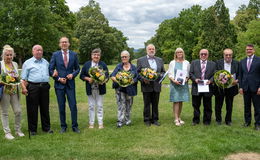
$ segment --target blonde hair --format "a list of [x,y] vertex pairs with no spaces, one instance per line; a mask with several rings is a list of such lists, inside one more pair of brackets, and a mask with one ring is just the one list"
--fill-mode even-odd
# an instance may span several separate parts
[[7,51],[11,51],[11,52],[14,58],[16,55],[13,48],[9,45],[5,45],[3,48],[2,55],[1,54],[2,60],[4,58],[5,54]]
[[183,54],[183,60],[185,60],[185,53],[183,49],[181,48],[177,48],[175,51],[174,56],[174,60],[178,59],[177,58],[177,52],[182,52]]

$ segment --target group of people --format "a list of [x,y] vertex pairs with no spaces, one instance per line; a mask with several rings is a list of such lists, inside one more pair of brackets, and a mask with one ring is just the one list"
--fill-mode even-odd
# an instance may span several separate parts
[[[77,120],[77,107],[75,89],[75,78],[80,72],[80,79],[85,82],[89,109],[89,129],[95,128],[95,114],[97,117],[99,130],[104,128],[103,119],[103,97],[106,93],[106,83],[98,83],[93,79],[89,73],[90,68],[97,66],[101,68],[105,71],[105,77],[112,79],[115,91],[117,106],[117,127],[120,128],[126,125],[131,125],[131,110],[133,102],[133,97],[137,95],[137,84],[140,80],[144,106],[143,114],[144,124],[147,126],[155,125],[160,127],[158,107],[161,89],[161,82],[167,73],[170,80],[170,102],[173,102],[174,124],[179,127],[185,123],[181,118],[181,114],[183,103],[190,101],[190,95],[188,83],[189,78],[192,82],[191,92],[194,111],[193,121],[192,125],[196,125],[200,123],[200,108],[202,98],[204,107],[203,120],[204,125],[208,125],[211,123],[212,109],[212,96],[215,95],[215,112],[216,122],[220,125],[222,121],[221,110],[225,99],[227,112],[225,118],[226,125],[231,125],[232,121],[232,109],[234,96],[240,92],[244,98],[244,109],[245,127],[250,126],[251,120],[251,102],[253,102],[255,113],[255,129],[260,131],[260,58],[254,55],[255,50],[253,45],[247,45],[246,50],[247,58],[243,59],[240,63],[232,58],[233,52],[231,49],[225,49],[223,53],[224,58],[216,62],[208,61],[209,53],[208,49],[201,49],[199,53],[200,59],[192,61],[191,64],[185,59],[185,54],[183,48],[177,48],[174,54],[174,59],[170,62],[168,71],[165,72],[163,60],[155,55],[156,51],[154,44],[147,45],[146,50],[147,55],[142,57],[137,60],[137,67],[130,62],[130,54],[126,50],[121,52],[121,62],[118,64],[110,75],[106,64],[101,59],[101,50],[98,48],[93,50],[91,54],[91,59],[85,63],[80,71],[79,61],[75,52],[69,50],[70,43],[68,37],[61,37],[59,43],[61,50],[54,52],[51,58],[50,63],[43,58],[43,47],[40,45],[34,45],[32,49],[33,56],[23,63],[21,77],[21,86],[22,92],[26,97],[26,103],[29,131],[31,135],[37,135],[38,111],[38,107],[40,111],[42,131],[48,133],[53,133],[50,123],[49,106],[49,89],[50,91],[49,77],[54,78],[54,86],[58,104],[60,121],[61,133],[67,132],[66,113],[66,98],[71,112],[72,131],[76,133],[80,133]],[[2,123],[6,139],[14,139],[8,124],[8,108],[11,103],[15,116],[15,134],[20,137],[25,136],[21,129],[21,110],[19,92],[19,85],[10,85],[2,83],[0,86],[1,97]],[[2,54],[1,73],[9,74],[14,73],[19,74],[17,64],[13,60],[15,53],[11,46],[5,45]],[[223,89],[219,88],[214,85],[213,76],[217,70],[226,70],[236,77],[231,87]],[[116,76],[119,71],[125,71],[130,72],[133,77],[133,82],[129,85],[125,87],[120,86],[117,81]],[[154,81],[150,81],[138,75],[143,68],[151,68],[158,74],[158,78]],[[198,84],[203,80],[207,80],[206,82],[209,87],[209,92],[198,92]],[[176,77],[178,70],[184,71],[186,75],[184,82],[179,81]]]

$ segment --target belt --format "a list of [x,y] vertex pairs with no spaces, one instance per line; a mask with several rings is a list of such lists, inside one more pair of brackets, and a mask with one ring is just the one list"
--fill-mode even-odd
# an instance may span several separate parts
[[40,85],[41,86],[49,84],[48,82],[32,82],[28,81],[29,84],[34,85]]

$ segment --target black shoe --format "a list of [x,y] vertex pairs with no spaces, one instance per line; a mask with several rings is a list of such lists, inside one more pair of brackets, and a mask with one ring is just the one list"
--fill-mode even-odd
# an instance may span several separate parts
[[77,128],[72,128],[73,132],[78,133],[80,133],[80,130]]
[[145,122],[144,122],[146,126],[150,127],[151,125],[152,124],[148,121],[147,121]]
[[217,121],[216,124],[218,125],[222,125],[220,124],[222,123]]
[[30,135],[32,136],[36,136],[34,135],[38,134],[34,131],[30,131]]
[[194,122],[192,122],[192,126],[195,126],[199,124],[200,123]]
[[151,124],[158,126],[160,126],[160,123],[157,121],[155,121]]
[[227,127],[228,126],[231,126],[233,124],[230,122],[226,122]]
[[66,132],[66,128],[61,128],[60,133],[62,134]]
[[255,130],[260,131],[260,125],[256,125],[255,128]]
[[51,130],[46,131],[42,131],[49,134],[53,134],[54,133],[53,130],[49,129]]
[[210,124],[210,122],[205,122],[203,123],[205,126],[209,126]]
[[250,123],[245,123],[244,122],[243,127],[249,127],[250,125]]

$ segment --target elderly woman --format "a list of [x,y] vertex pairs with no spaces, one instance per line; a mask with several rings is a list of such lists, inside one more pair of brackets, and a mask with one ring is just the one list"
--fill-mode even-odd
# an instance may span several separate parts
[[[134,65],[130,63],[130,55],[128,51],[122,51],[121,54],[121,59],[122,63],[118,64],[110,76],[113,82],[113,88],[115,89],[116,97],[118,108],[118,116],[117,127],[119,128],[123,126],[124,124],[129,125],[131,124],[131,120],[130,117],[131,113],[131,109],[133,102],[133,96],[136,96],[137,94],[137,77],[138,79],[137,69]],[[123,87],[118,84],[116,78],[117,73],[121,71],[126,71],[130,72],[133,76],[133,83],[126,87]]]
[[[171,61],[169,65],[169,78],[171,82],[170,87],[170,102],[173,102],[173,112],[175,117],[175,121],[174,121],[176,126],[180,126],[184,124],[184,121],[181,120],[180,116],[182,109],[183,102],[185,102],[189,101],[189,90],[187,81],[188,81],[190,67],[190,63],[186,60],[185,59],[185,54],[183,49],[181,48],[177,48],[174,55],[174,60]],[[179,77],[180,78],[176,77],[177,70],[179,74],[180,73]],[[183,74],[184,78],[181,77],[181,74]],[[184,83],[181,82],[184,81]],[[186,77],[185,75],[186,73]]]
[[[9,127],[8,112],[8,108],[10,104],[11,104],[15,117],[15,127],[16,135],[20,137],[23,137],[24,135],[21,130],[21,108],[19,98],[19,86],[17,85],[5,85],[4,83],[3,93],[1,98],[2,120],[3,129],[5,133],[5,138],[10,140],[14,139],[14,138]],[[5,74],[9,76],[14,77],[19,75],[18,70],[18,66],[16,62],[12,62],[15,55],[14,50],[9,45],[5,45],[3,49],[2,55],[1,68],[1,74],[5,73]]]

